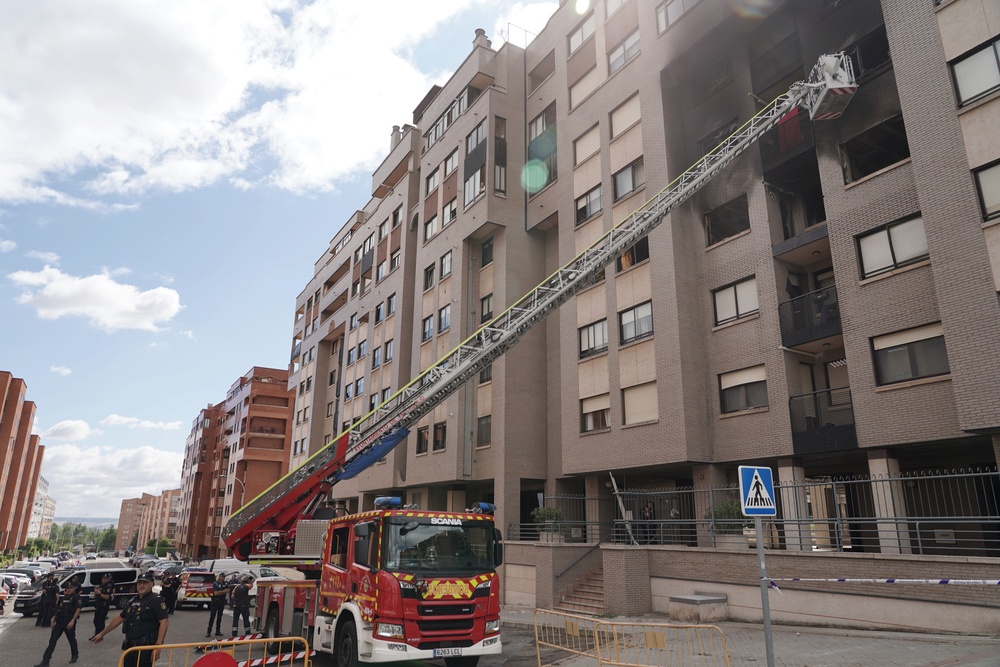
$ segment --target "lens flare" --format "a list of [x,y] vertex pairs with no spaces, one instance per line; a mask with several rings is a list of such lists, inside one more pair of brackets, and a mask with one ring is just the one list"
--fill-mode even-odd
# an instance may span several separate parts
[[589,11],[591,5],[590,0],[576,0],[575,7],[574,7],[577,14],[582,15]]
[[528,194],[533,194],[538,192],[547,184],[548,178],[548,169],[545,163],[537,159],[528,161],[524,166],[521,173],[521,182],[523,187]]
[[728,3],[735,13],[745,18],[758,19],[765,17],[773,11],[779,4],[777,0],[728,0]]

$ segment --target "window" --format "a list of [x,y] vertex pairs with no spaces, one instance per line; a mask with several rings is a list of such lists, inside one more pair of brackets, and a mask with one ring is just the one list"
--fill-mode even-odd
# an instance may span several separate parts
[[875,360],[877,384],[886,385],[921,378],[948,374],[950,370],[941,323],[928,325],[873,338],[872,345]]
[[336,382],[336,371],[332,371],[329,373],[328,382],[328,386],[333,386]]
[[623,411],[623,424],[633,424],[656,421],[658,417],[658,405],[657,386],[655,381],[622,389]]
[[710,133],[698,141],[699,156],[706,155],[728,138],[739,128],[739,120],[735,118]]
[[613,175],[614,191],[614,201],[618,201],[644,185],[644,167],[643,158],[640,159]]
[[387,274],[387,262],[383,260],[383,261],[378,264],[376,271],[376,282],[378,282],[385,278]]
[[494,191],[500,194],[506,194],[506,165],[498,164],[494,164]]
[[962,107],[1000,89],[1000,40],[997,40],[955,61],[952,65],[952,69],[959,102]]
[[656,11],[657,29],[661,33],[680,19],[683,14],[687,12],[701,0],[668,0],[657,7]]
[[335,410],[335,402],[328,402],[326,408],[326,417],[333,417]]
[[477,418],[477,426],[476,447],[483,447],[491,444],[491,415],[486,415]]
[[734,236],[750,229],[750,225],[747,200],[746,194],[729,202],[706,214],[705,218],[709,247],[727,238]]
[[347,383],[345,386],[344,397],[346,401],[352,400],[353,396],[353,387],[354,387],[353,383]]
[[401,257],[401,253],[397,250],[391,254],[390,259],[390,264],[389,269],[390,271],[394,270],[400,266]]
[[600,147],[600,137],[599,126],[595,125],[583,135],[574,141],[574,164],[579,165],[585,160],[599,151]]
[[352,291],[351,289],[352,296],[357,296],[360,292],[360,280],[352,282]]
[[427,341],[431,339],[433,335],[433,322],[434,316],[430,315],[422,320],[422,341]]
[[349,319],[349,330],[353,330],[358,327],[359,321],[357,313],[353,313]]
[[433,216],[424,222],[424,237],[423,239],[425,242],[429,240],[435,235],[436,231],[437,220],[437,216]]
[[446,158],[444,162],[444,175],[447,176],[457,169],[457,149],[449,154]]
[[858,135],[841,146],[842,163],[845,184],[856,181],[910,157],[910,152],[902,115],[897,115]]
[[435,265],[432,264],[424,270],[424,275],[423,288],[425,291],[430,289],[433,287],[435,279]]
[[624,344],[653,334],[653,327],[651,309],[651,302],[646,302],[619,314],[620,330],[620,344]]
[[439,184],[440,184],[439,169],[435,168],[431,173],[426,179],[426,191],[425,191],[428,195],[438,188]]
[[444,422],[434,423],[433,447],[433,451],[443,451],[446,447],[446,423]]
[[1000,162],[975,172],[976,183],[985,220],[1000,216]]
[[367,340],[362,340],[358,345],[357,350],[358,348],[358,358],[364,357],[367,352]]
[[383,388],[381,395],[381,403],[383,404],[388,401],[391,395],[391,388]]
[[608,54],[609,70],[609,74],[613,74],[620,69],[640,51],[640,45],[639,32],[638,29],[632,33],[620,44]]
[[380,302],[380,303],[376,305],[374,312],[374,323],[377,324],[381,322],[384,318],[385,304]]
[[372,369],[378,368],[381,364],[382,348],[377,346],[372,349],[373,356],[372,357]]
[[392,294],[387,298],[386,303],[386,316],[391,315],[395,312],[396,308],[396,295]]
[[401,223],[402,219],[402,206],[395,209],[392,215],[392,228],[396,227]]
[[426,454],[428,451],[428,441],[429,431],[428,427],[419,427],[417,433],[416,454]]
[[648,237],[643,237],[616,259],[616,269],[619,273],[643,261],[649,259]]
[[535,194],[557,179],[557,146],[558,142],[556,118],[556,104],[552,103],[529,123],[528,130],[529,141],[528,148],[528,160],[531,166],[531,171],[526,171],[522,180],[530,195]]
[[481,371],[480,371],[479,378],[479,384],[483,384],[492,381],[492,363]]
[[732,62],[730,56],[727,52],[720,58],[706,63],[697,70],[692,78],[692,91],[694,99],[699,102],[706,99],[712,94],[733,80]]
[[439,310],[438,317],[438,331],[442,332],[446,330],[450,327],[450,304]]
[[601,197],[601,186],[599,185],[576,200],[576,224],[578,225],[582,223],[601,212],[602,208]]
[[859,84],[871,78],[891,65],[891,56],[885,26],[883,25],[861,39],[854,45],[844,50],[852,61],[854,74]]
[[730,413],[768,406],[768,401],[765,365],[757,366],[719,375],[720,387],[721,413]]
[[440,278],[444,278],[450,275],[452,271],[452,251],[449,251],[440,258]]
[[481,247],[481,266],[484,267],[493,262],[493,237],[491,236],[482,242]]
[[603,394],[597,396],[586,398],[581,401],[581,432],[585,433],[600,430],[607,430],[610,426],[610,394]]
[[457,198],[454,198],[445,204],[442,214],[442,227],[446,226],[457,219]]
[[390,338],[384,345],[384,354],[385,362],[390,362],[393,358],[394,344],[394,340]]
[[465,182],[464,189],[464,206],[468,206],[482,194],[485,193],[486,184],[485,183],[485,166],[478,168]]
[[350,365],[356,362],[356,352],[358,351],[353,347],[348,350],[348,357],[347,364]]
[[569,53],[571,54],[578,50],[586,40],[594,34],[594,16],[592,12],[568,37]]
[[366,378],[362,377],[357,380],[355,384],[355,395],[356,397],[360,396],[364,393],[365,379]]
[[378,236],[379,240],[385,238],[388,234],[388,230],[389,220],[387,219],[381,223],[378,228]]
[[604,319],[583,327],[579,329],[580,347],[580,359],[585,358],[606,351],[608,346],[607,335],[607,320]]
[[369,412],[373,411],[377,408],[379,404],[379,400],[378,393],[376,392],[371,394],[369,400]]
[[861,263],[862,278],[874,276],[928,258],[928,251],[922,217],[916,217],[908,220],[892,223],[873,232],[858,237],[858,247]]
[[481,298],[480,303],[481,323],[485,323],[493,318],[493,294],[491,293]]
[[715,324],[718,325],[738,319],[758,312],[758,298],[756,280],[754,276],[718,289],[713,292],[715,315]]
[[486,121],[485,119],[466,137],[466,154],[470,153],[481,143],[486,140]]

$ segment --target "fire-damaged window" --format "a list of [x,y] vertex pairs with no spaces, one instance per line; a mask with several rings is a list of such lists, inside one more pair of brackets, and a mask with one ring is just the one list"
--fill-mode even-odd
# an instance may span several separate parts
[[740,197],[725,204],[705,214],[705,221],[707,233],[707,242],[710,247],[725,239],[736,235],[750,229],[747,198],[745,194]]
[[862,83],[889,68],[892,63],[885,26],[883,25],[846,49],[845,52],[851,59],[855,76],[858,83]]
[[897,115],[854,137],[841,146],[841,150],[845,184],[851,183],[909,158],[910,152],[902,115]]

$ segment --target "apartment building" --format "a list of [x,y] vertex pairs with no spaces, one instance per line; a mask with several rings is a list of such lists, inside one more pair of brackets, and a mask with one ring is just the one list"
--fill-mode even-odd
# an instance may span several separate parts
[[10,372],[0,370],[0,552],[7,552],[25,544],[34,508],[34,500],[44,453],[39,436],[31,434],[36,407],[34,402],[25,400],[27,385],[23,379],[13,377]]
[[[794,82],[804,79],[821,53],[848,53],[860,87],[842,118],[822,123],[795,112],[606,269],[603,278],[532,330],[519,344],[418,424],[403,444],[370,470],[333,488],[330,497],[358,510],[385,493],[401,494],[429,509],[460,509],[476,499],[496,502],[500,526],[526,524],[542,493],[608,498],[611,473],[630,489],[710,487],[733,483],[739,464],[771,465],[779,483],[864,475],[892,477],[942,469],[995,469],[1000,453],[998,370],[1000,258],[1000,6],[989,0],[809,0],[744,3],[725,0],[599,0],[589,3],[562,2],[545,28],[525,50],[508,43],[495,50],[481,30],[451,79],[418,102],[411,123],[393,131],[389,155],[373,176],[372,197],[334,236],[297,301],[289,386],[297,389],[293,468],[642,205]],[[706,542],[700,531],[679,551],[656,557],[602,548],[610,611],[636,614],[665,603],[666,592],[704,575]],[[544,555],[533,544],[508,546],[508,570],[537,604],[558,600],[558,556]],[[854,551],[898,555],[900,569],[928,562],[875,530],[854,537]],[[832,518],[842,502],[782,506],[783,518],[803,522]],[[891,520],[910,508],[885,506],[862,492],[875,517]],[[703,505],[678,507],[679,520],[699,521]],[[929,546],[945,548],[952,534],[932,531]],[[999,498],[983,497],[983,515],[995,515]],[[785,550],[810,551],[809,543],[789,541]],[[713,572],[730,571],[721,559]]]
[[40,476],[35,493],[31,518],[28,531],[27,538],[43,538],[48,539],[54,519],[56,501],[48,495],[48,488],[49,484],[46,478]]
[[115,549],[122,551],[133,549],[141,551],[146,544],[139,542],[143,514],[150,504],[153,498],[151,494],[143,493],[142,497],[125,499],[121,502],[116,536]]
[[212,525],[215,521],[216,508],[219,502],[217,477],[226,468],[229,454],[224,444],[223,430],[225,417],[224,403],[206,405],[192,422],[192,426],[185,443],[185,450],[181,473],[181,489],[177,533],[177,545],[179,553],[198,560],[216,555],[213,550],[216,542],[212,535]]
[[141,508],[138,532],[137,548],[142,548],[153,540],[167,539],[172,546],[176,548],[177,524],[182,489],[164,490],[161,494],[148,497],[148,502]]

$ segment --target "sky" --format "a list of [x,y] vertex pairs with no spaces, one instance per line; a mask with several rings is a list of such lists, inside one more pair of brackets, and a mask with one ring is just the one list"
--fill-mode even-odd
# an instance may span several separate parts
[[223,400],[232,383],[254,366],[288,368],[295,298],[312,276],[313,264],[345,221],[370,199],[371,174],[388,152],[392,126],[412,123],[412,111],[434,83],[443,83],[470,53],[476,28],[483,28],[497,49],[507,40],[521,47],[544,26],[559,2],[492,0],[371,0],[359,3],[336,0],[43,0],[0,5],[0,367],[27,382],[26,398],[37,405],[33,431],[46,448],[42,472],[57,503],[56,517],[118,517],[121,500],[178,487],[185,439],[200,409]]

